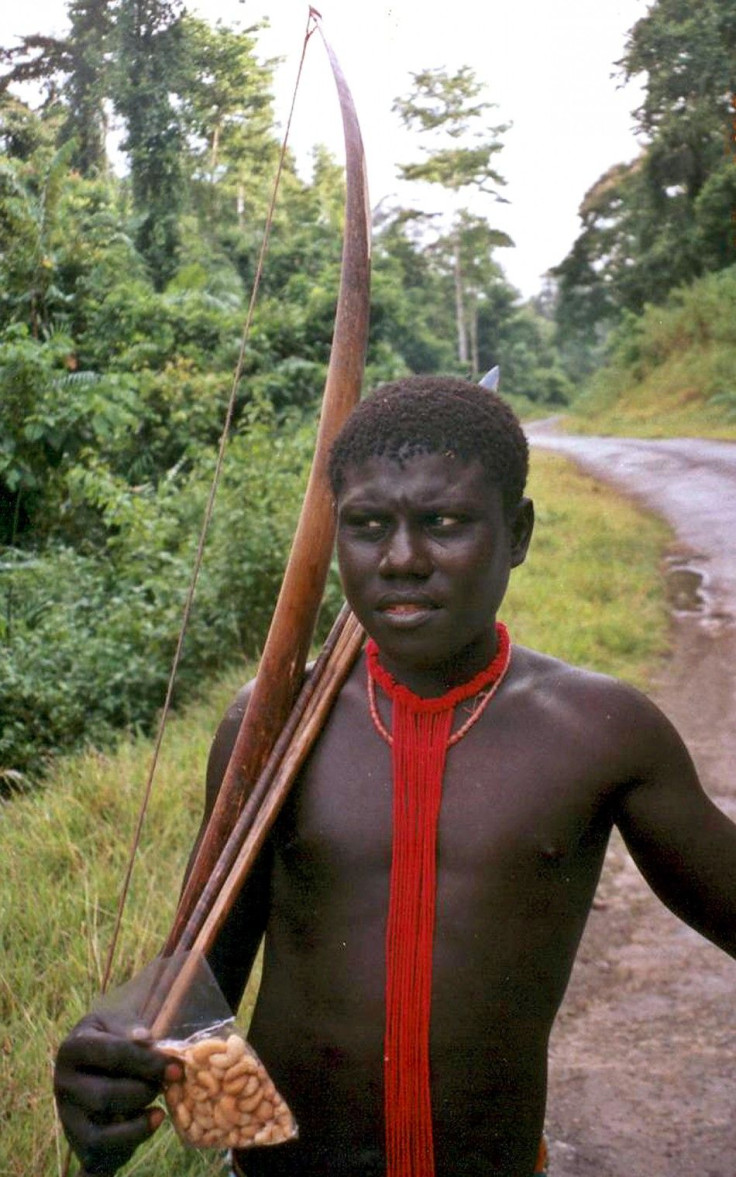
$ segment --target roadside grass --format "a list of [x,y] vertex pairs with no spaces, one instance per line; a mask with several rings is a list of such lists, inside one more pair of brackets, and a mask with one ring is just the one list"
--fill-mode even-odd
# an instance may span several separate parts
[[[736,347],[732,344],[707,343],[700,346],[690,346],[685,352],[669,354],[650,370],[634,376],[625,364],[613,364],[593,377],[588,393],[572,405],[563,422],[564,427],[577,433],[646,437],[699,437],[713,439],[736,440]],[[719,390],[725,387],[735,391],[728,393]]]
[[585,390],[572,406],[564,424],[577,432],[657,437],[682,435],[736,440],[736,322],[733,311],[736,300],[736,265],[697,279],[691,285],[672,291],[662,306],[647,305],[641,315],[626,314],[609,341],[607,363],[592,375]]
[[[60,1038],[93,1005],[99,993],[117,900],[152,746],[149,739],[123,739],[113,753],[91,751],[60,759],[43,789],[5,804],[0,813],[0,859],[4,865],[0,907],[0,1170],[4,1177],[60,1175],[66,1148],[56,1117],[51,1085],[53,1058]],[[246,671],[232,672],[213,687],[206,700],[172,719],[165,738],[162,771],[158,777],[133,877],[115,971],[115,983],[126,981],[157,952],[170,923],[185,864],[201,815],[203,773],[209,744],[216,725]],[[130,1163],[128,1172],[146,1174],[173,1172],[200,1174],[220,1172],[209,1154],[184,1153],[168,1129]]]
[[[67,1150],[56,1117],[51,1088],[53,1058],[59,1040],[96,999],[141,788],[151,752],[151,741],[130,737],[109,753],[93,750],[58,761],[42,789],[7,803],[0,810],[0,860],[4,866],[0,903],[0,1172],[6,1177],[59,1177]],[[555,456],[533,454],[531,492],[537,500],[538,528],[527,565],[515,572],[503,615],[515,640],[643,685],[667,649],[667,610],[659,570],[669,534],[662,523],[639,512]],[[132,976],[158,949],[170,922],[187,854],[198,825],[207,750],[217,722],[248,669],[244,666],[228,672],[208,690],[206,699],[173,718],[166,735],[161,766],[133,878],[115,974],[116,984]],[[177,1173],[200,1177],[222,1173],[221,1157],[184,1151],[167,1125],[131,1162],[125,1173],[148,1177]],[[251,991],[241,1020],[247,1024]]]
[[512,573],[510,588],[501,611],[516,641],[579,665],[622,678],[641,688],[645,687],[668,644],[668,611],[661,571],[662,555],[672,535],[661,519],[642,511],[580,471],[561,457],[532,451],[529,492],[536,502],[536,525],[527,562]]

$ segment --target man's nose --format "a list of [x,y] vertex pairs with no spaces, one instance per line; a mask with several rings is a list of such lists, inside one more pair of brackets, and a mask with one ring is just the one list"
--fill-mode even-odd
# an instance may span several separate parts
[[386,541],[380,564],[380,572],[384,575],[399,575],[427,577],[431,571],[431,564],[423,537],[415,528],[402,524],[394,529]]

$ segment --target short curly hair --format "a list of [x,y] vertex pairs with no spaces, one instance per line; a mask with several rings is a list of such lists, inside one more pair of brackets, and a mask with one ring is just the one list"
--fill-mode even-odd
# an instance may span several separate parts
[[518,419],[511,408],[500,396],[474,383],[450,376],[419,376],[405,378],[380,386],[353,411],[333,443],[329,464],[329,476],[333,494],[338,497],[344,485],[346,468],[363,462],[372,457],[387,457],[401,465],[416,455],[427,453],[445,453],[466,462],[479,461],[490,483],[500,489],[505,510],[511,512],[523,497],[528,471],[528,444]]

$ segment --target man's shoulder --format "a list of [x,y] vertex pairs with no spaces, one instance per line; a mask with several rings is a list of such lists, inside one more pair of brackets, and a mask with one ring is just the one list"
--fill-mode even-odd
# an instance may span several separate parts
[[586,765],[590,776],[610,784],[649,780],[665,762],[679,763],[682,756],[682,740],[673,725],[654,702],[634,686],[604,674],[526,649],[517,651],[516,676],[510,684],[510,700],[518,705],[514,720],[520,731],[534,732],[536,745],[567,760],[571,766]]
[[207,772],[208,788],[217,789],[226,769],[245,713],[255,680],[251,680],[240,687],[221,720],[216,731],[210,748]]
[[545,689],[555,686],[564,689],[574,689],[596,691],[635,691],[633,687],[611,676],[526,646],[514,645],[513,650],[512,662],[520,673],[527,677],[530,684]]
[[590,732],[600,726],[618,733],[628,733],[632,725],[657,726],[666,720],[654,703],[643,693],[631,684],[591,669],[579,666],[526,647],[517,647],[515,651],[516,674],[510,685],[520,701],[525,699],[530,707],[539,708],[554,715],[558,721],[581,724]]

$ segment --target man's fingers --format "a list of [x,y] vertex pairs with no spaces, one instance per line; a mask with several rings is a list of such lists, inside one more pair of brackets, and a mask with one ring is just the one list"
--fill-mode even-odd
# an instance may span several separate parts
[[151,1106],[152,1101],[160,1092],[165,1081],[173,1081],[181,1076],[182,1064],[154,1048],[150,1030],[110,1016],[90,1015],[79,1023],[59,1047],[54,1076],[54,1088],[60,1117],[66,1135],[85,1172],[90,1177],[109,1177],[130,1160],[138,1146],[154,1133],[166,1115],[162,1109]]
[[166,1112],[160,1107],[155,1107],[149,1110],[148,1115],[149,1129],[150,1133],[154,1133],[166,1118]]
[[58,1067],[62,1070],[83,1070],[110,1075],[133,1076],[147,1082],[159,1084],[163,1081],[165,1069],[170,1060],[147,1042],[135,1041],[91,1027],[85,1027],[83,1031],[72,1034],[61,1046],[58,1058]]
[[69,1117],[69,1126],[76,1137],[75,1150],[82,1164],[84,1172],[91,1177],[109,1177],[128,1161],[138,1147],[156,1131],[165,1116],[161,1108],[147,1110],[131,1120],[99,1126],[85,1123],[78,1133],[74,1133],[76,1126],[73,1115]]
[[136,1026],[128,1031],[127,1036],[132,1041],[144,1044],[151,1044],[153,1040],[152,1033],[150,1029],[144,1026]]
[[65,1083],[62,1078],[57,1084],[57,1094],[65,1096],[74,1104],[82,1108],[90,1119],[105,1122],[116,1116],[129,1117],[138,1115],[156,1096],[160,1089],[160,1083],[120,1077],[108,1079],[105,1075],[78,1071]]

